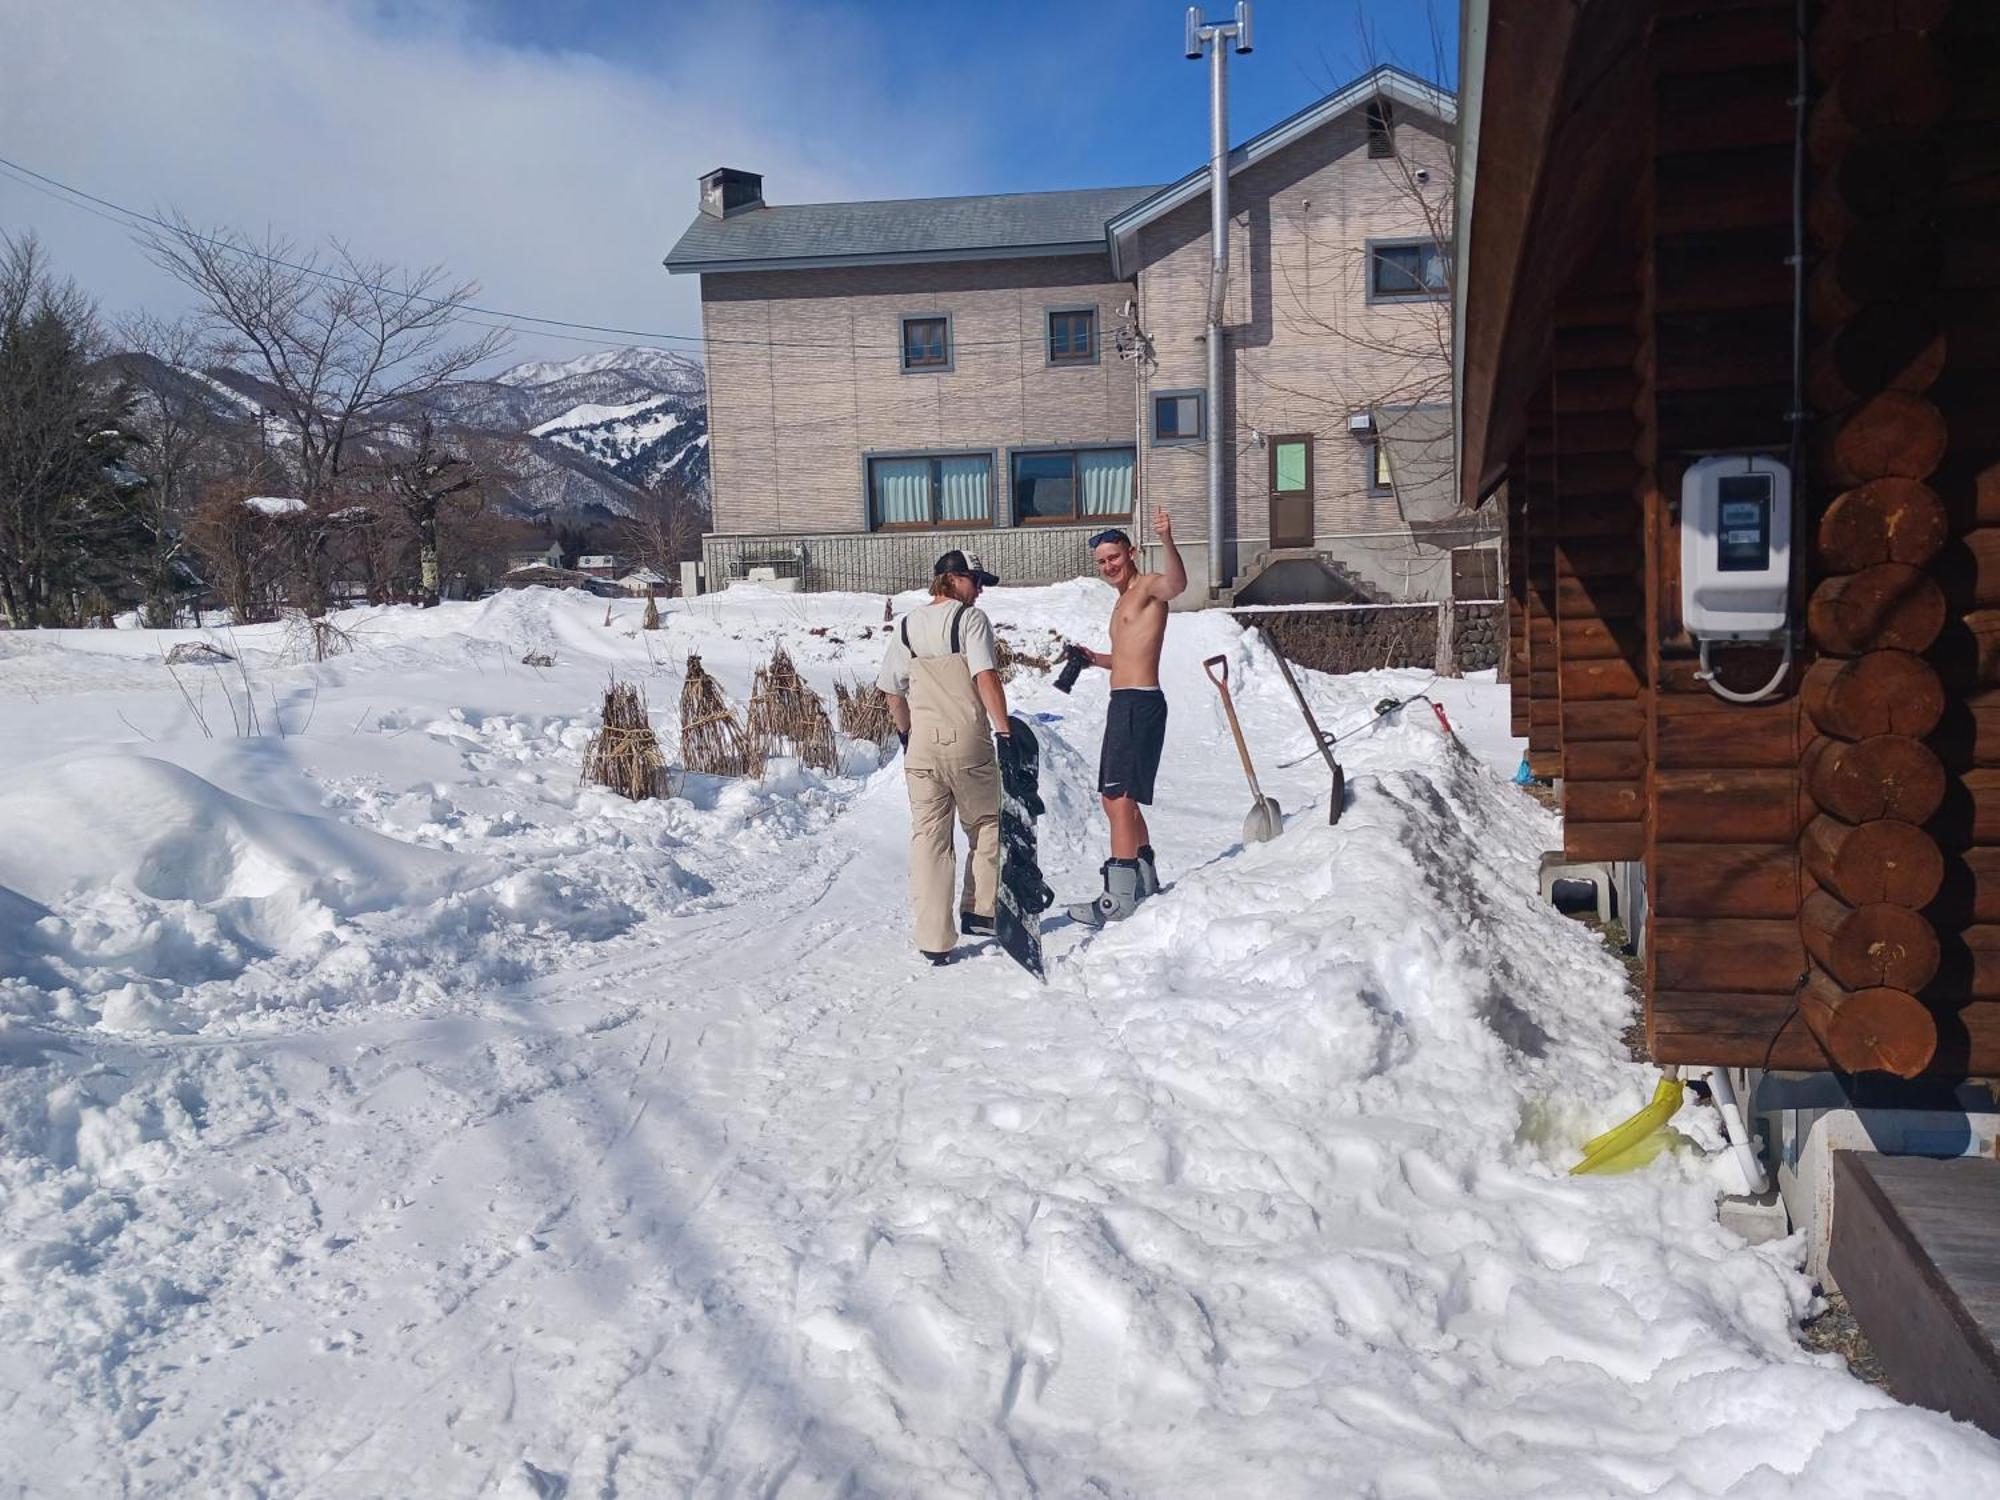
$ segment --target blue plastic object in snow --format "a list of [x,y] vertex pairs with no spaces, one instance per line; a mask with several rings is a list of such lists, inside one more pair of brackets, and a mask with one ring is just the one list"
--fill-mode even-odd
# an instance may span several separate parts
[[1514,784],[1521,786],[1532,785],[1536,779],[1531,772],[1527,758],[1524,754],[1513,778]]

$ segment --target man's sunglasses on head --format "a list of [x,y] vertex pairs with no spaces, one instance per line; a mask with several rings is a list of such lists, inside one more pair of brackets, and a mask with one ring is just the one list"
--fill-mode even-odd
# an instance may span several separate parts
[[1132,544],[1126,532],[1121,529],[1112,528],[1098,533],[1088,538],[1087,545],[1092,550],[1101,545],[1115,543],[1129,548]]

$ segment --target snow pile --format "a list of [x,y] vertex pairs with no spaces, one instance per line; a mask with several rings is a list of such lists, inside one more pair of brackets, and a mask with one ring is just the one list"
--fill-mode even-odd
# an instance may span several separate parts
[[[986,948],[941,974],[915,958],[904,903],[907,809],[900,770],[851,745],[842,777],[777,760],[758,782],[692,778],[680,800],[631,804],[577,780],[606,673],[642,681],[670,744],[680,660],[697,650],[737,704],[777,643],[816,687],[873,674],[883,644],[881,600],[741,591],[669,607],[660,633],[592,598],[528,590],[471,605],[344,614],[357,649],[323,664],[288,657],[277,626],[232,631],[230,681],[315,726],[282,739],[205,740],[142,632],[47,633],[0,643],[0,972],[0,1439],[26,1492],[951,1495],[1894,1496],[2000,1482],[2000,1447],[1964,1427],[1896,1404],[1795,1343],[1810,1298],[1791,1244],[1746,1249],[1714,1217],[1733,1170],[1703,1109],[1682,1117],[1695,1144],[1623,1179],[1568,1178],[1579,1142],[1640,1106],[1654,1075],[1623,1058],[1631,1001],[1601,943],[1538,901],[1533,870],[1555,824],[1514,788],[1503,689],[1402,671],[1304,680],[1323,725],[1339,732],[1352,802],[1327,828],[1325,770],[1263,645],[1220,617],[1175,618],[1168,632],[1169,749],[1151,822],[1169,889],[1102,935],[1051,921],[1046,988]],[[1044,742],[1045,864],[1065,900],[1092,889],[1105,837],[1091,782],[1107,687],[1093,672],[1067,698],[1029,669],[1008,690]],[[1017,648],[1041,654],[1055,633],[1101,643],[1109,595],[1083,583],[995,594],[988,609]],[[1248,794],[1202,658],[1224,652],[1259,773],[1292,815],[1276,842],[1237,844]],[[1375,703],[1429,689],[1461,733],[1448,739],[1424,703],[1376,719]]]

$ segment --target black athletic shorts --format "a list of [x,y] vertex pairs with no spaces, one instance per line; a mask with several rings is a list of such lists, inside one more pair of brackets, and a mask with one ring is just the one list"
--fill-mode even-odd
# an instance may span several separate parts
[[1111,690],[1099,768],[1099,792],[1107,797],[1129,797],[1142,804],[1152,803],[1155,780],[1163,749],[1168,710],[1164,695],[1158,688],[1124,688]]

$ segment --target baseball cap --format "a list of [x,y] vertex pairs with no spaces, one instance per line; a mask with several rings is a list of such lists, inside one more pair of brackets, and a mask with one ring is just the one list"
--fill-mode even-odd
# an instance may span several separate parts
[[979,567],[976,559],[969,560],[965,552],[954,548],[938,558],[933,569],[934,576],[962,576],[971,578],[982,587],[996,586],[1000,581],[998,576]]

